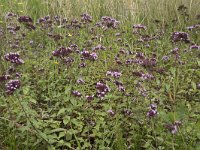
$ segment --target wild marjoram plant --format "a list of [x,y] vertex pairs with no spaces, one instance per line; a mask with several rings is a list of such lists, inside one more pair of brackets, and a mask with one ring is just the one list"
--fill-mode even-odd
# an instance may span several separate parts
[[27,150],[53,150],[57,149],[62,150],[66,149],[79,150],[107,150],[111,149],[118,150],[172,150],[200,150],[200,117],[199,113],[200,105],[200,35],[200,17],[199,0],[116,0],[27,0],[0,0],[0,7],[0,133],[0,149]]

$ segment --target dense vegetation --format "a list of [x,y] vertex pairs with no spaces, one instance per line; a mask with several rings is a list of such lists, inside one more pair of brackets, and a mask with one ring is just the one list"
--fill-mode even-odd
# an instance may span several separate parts
[[92,149],[106,150],[110,149],[119,150],[172,150],[200,150],[200,144],[200,35],[200,12],[198,8],[200,4],[199,0],[179,0],[175,1],[157,0],[140,1],[126,0],[102,0],[90,1],[68,0],[64,1],[36,0],[21,1],[13,0],[1,0],[0,7],[0,140],[0,149],[20,150],[69,149],[76,150]]

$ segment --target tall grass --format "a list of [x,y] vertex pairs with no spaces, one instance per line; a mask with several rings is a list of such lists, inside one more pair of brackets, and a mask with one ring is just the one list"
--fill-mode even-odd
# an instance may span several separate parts
[[175,18],[177,18],[180,24],[180,17],[177,12],[177,9],[179,6],[184,4],[188,9],[191,19],[190,21],[195,18],[196,14],[200,14],[200,10],[198,7],[200,4],[200,0],[140,0],[83,0],[27,0],[29,1],[23,0],[18,1],[14,0],[1,0],[0,7],[1,7],[0,11],[1,17],[5,15],[5,12],[11,11],[17,12],[20,14],[29,14],[34,18],[38,18],[39,16],[48,15],[46,14],[55,15],[63,15],[67,18],[71,18],[79,16],[81,13],[86,12],[92,15],[95,20],[97,20],[101,17],[106,15],[111,16],[123,22],[141,22],[150,23],[152,20],[157,19],[163,22],[168,22]]

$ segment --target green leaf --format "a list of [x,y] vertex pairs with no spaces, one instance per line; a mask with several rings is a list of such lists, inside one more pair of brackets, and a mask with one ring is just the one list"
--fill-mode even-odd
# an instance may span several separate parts
[[34,99],[32,98],[31,98],[30,97],[29,101],[35,104],[38,102]]
[[58,116],[65,113],[66,108],[62,108],[58,111],[57,116]]
[[50,133],[61,132],[62,131],[66,131],[66,129],[62,128],[56,128],[58,129],[54,129],[50,131]]
[[197,89],[196,84],[197,83],[191,82],[192,87],[195,91]]
[[65,116],[63,119],[63,121],[64,125],[68,124],[70,120],[70,116]]
[[65,136],[66,134],[66,132],[60,132],[59,135],[59,139]]
[[23,91],[24,95],[28,95],[30,90],[30,87],[29,86],[25,86],[24,88],[23,86]]
[[195,150],[200,150],[200,144],[199,142],[196,146]]
[[77,104],[77,100],[73,98],[70,98],[70,103],[71,101],[72,105],[76,106]]

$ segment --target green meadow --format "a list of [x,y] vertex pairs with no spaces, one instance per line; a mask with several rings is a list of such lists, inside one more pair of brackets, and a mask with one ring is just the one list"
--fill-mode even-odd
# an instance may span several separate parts
[[200,0],[0,0],[0,149],[5,150],[200,150],[200,15]]

